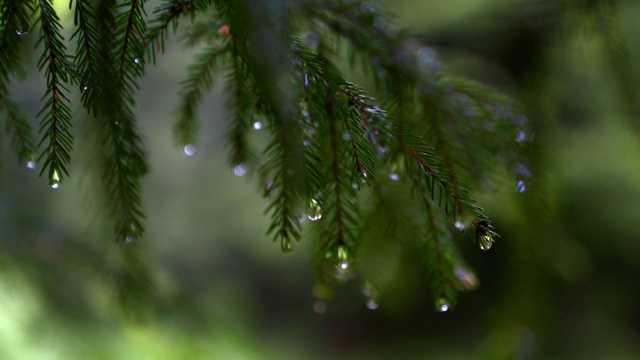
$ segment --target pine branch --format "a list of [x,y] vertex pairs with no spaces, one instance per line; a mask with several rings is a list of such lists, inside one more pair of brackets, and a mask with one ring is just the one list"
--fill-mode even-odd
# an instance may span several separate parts
[[247,76],[248,72],[247,65],[241,55],[237,52],[237,48],[232,45],[231,56],[231,66],[226,79],[228,99],[226,106],[230,116],[230,124],[227,136],[229,148],[229,158],[232,165],[236,166],[239,164],[248,164],[251,157],[247,142],[247,134],[251,125],[251,119],[253,118],[252,109],[255,109],[255,105],[252,100],[252,92],[251,79]]
[[70,161],[70,154],[73,143],[73,138],[70,132],[71,126],[71,113],[68,105],[69,101],[64,92],[69,92],[64,83],[68,80],[68,71],[66,65],[66,51],[60,31],[61,27],[59,22],[59,18],[52,7],[51,0],[39,0],[40,12],[41,33],[38,43],[43,45],[43,53],[39,62],[39,70],[45,69],[45,76],[47,80],[47,91],[43,97],[48,99],[38,116],[42,118],[39,131],[43,136],[38,146],[42,146],[47,141],[47,146],[40,155],[39,160],[45,159],[41,173],[47,172],[51,186],[57,189],[63,178],[63,174],[68,175],[66,167]]
[[192,145],[196,143],[196,136],[198,128],[197,109],[201,101],[203,93],[212,87],[214,74],[227,60],[229,50],[228,46],[223,44],[222,46],[215,45],[208,48],[202,53],[197,55],[195,63],[189,67],[187,78],[182,82],[179,94],[180,100],[177,111],[178,115],[178,119],[174,126],[174,136],[178,145],[182,147],[190,144]]
[[148,31],[145,37],[146,46],[148,50],[147,54],[147,58],[152,60],[155,65],[156,53],[163,53],[165,48],[164,43],[170,29],[175,33],[179,22],[180,17],[190,14],[192,22],[195,18],[196,12],[203,12],[211,4],[211,0],[201,0],[197,1],[191,0],[164,0],[162,4],[157,7],[154,11],[155,19],[151,22],[152,26]]
[[[276,128],[271,126],[272,139],[264,152],[268,159],[261,169],[262,177],[268,180],[269,184],[264,193],[265,197],[273,196],[273,199],[265,210],[265,214],[271,212],[271,224],[266,235],[273,234],[274,242],[279,240],[283,252],[289,252],[293,249],[292,239],[300,241],[301,231],[299,217],[297,209],[300,200],[299,183],[289,172],[287,157],[290,152],[284,145],[281,137],[297,136],[297,132],[293,129]],[[286,134],[289,130],[293,134]],[[276,122],[272,120],[272,124]]]
[[86,110],[96,116],[99,110],[101,96],[100,92],[101,88],[101,74],[105,70],[99,66],[102,62],[100,56],[100,40],[96,29],[93,24],[94,21],[93,8],[90,2],[86,0],[76,0],[76,4],[74,16],[74,23],[77,27],[76,31],[72,35],[71,39],[77,38],[77,44],[76,53],[74,61],[76,65],[80,80],[79,81],[80,88],[82,92],[81,99]]
[[464,189],[454,190],[449,180],[450,172],[433,148],[429,147],[417,136],[408,134],[405,130],[399,129],[394,132],[401,135],[403,140],[399,142],[400,151],[407,157],[406,173],[411,178],[416,177],[434,198],[437,190],[438,198],[438,206],[444,206],[445,213],[461,217],[463,223],[468,221],[475,227],[474,240],[481,248],[486,250],[491,247],[494,240],[498,235],[494,232],[487,216],[482,213],[483,209],[476,205],[477,201]]
[[20,56],[20,45],[23,39],[30,27],[30,17],[29,13],[33,13],[32,1],[24,1],[17,0],[13,1],[4,1],[0,2],[0,49],[3,49],[0,53],[0,82],[5,88],[11,74],[20,68],[21,61]]
[[33,142],[31,126],[29,124],[21,115],[16,104],[8,98],[8,94],[0,86],[0,113],[4,110],[6,113],[6,122],[5,129],[11,138],[11,144],[18,156],[18,160],[29,168],[31,169],[35,168],[35,158],[36,150]]
[[418,178],[413,178],[412,184],[419,196],[427,216],[427,222],[423,253],[426,259],[433,294],[436,299],[436,310],[443,312],[447,311],[455,306],[457,292],[461,287],[459,283],[456,279],[454,270],[459,261],[455,256],[451,236],[443,222],[443,220]]

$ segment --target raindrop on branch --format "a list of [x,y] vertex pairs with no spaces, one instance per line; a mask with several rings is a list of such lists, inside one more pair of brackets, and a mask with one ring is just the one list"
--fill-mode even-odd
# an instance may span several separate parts
[[184,146],[183,151],[185,155],[190,157],[194,155],[197,151],[196,147],[195,146],[191,144],[188,144]]
[[16,30],[16,34],[20,36],[23,36],[28,34],[28,31],[26,31]]
[[60,187],[61,183],[61,181],[59,173],[55,170],[54,170],[50,180],[50,185],[53,189],[57,189]]
[[320,220],[322,217],[321,208],[319,202],[315,199],[311,199],[309,203],[309,208],[307,216],[309,220],[314,221]]
[[140,64],[141,62],[140,58],[135,58],[134,61],[136,64]]
[[244,163],[240,163],[233,168],[233,174],[236,176],[240,177],[244,175],[245,175],[248,170],[248,168],[246,164]]
[[524,181],[523,180],[519,180],[516,184],[516,191],[519,193],[521,193],[525,191],[526,189],[526,185]]
[[399,175],[396,173],[391,173],[389,176],[391,180],[396,181],[400,180],[399,179]]
[[30,160],[26,163],[26,167],[31,170],[34,170],[36,167],[36,161],[34,160]]
[[441,298],[436,301],[436,310],[439,312],[447,312],[450,308],[449,304],[448,303],[445,298]]
[[465,229],[465,225],[464,223],[460,221],[456,221],[454,224],[454,225],[457,229],[462,231],[463,230]]
[[258,121],[255,121],[253,124],[253,128],[256,130],[261,130],[263,126],[262,122]]

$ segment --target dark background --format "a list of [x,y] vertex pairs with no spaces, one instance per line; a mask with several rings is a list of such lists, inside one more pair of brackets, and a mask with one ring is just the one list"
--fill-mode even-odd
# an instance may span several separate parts
[[[460,236],[458,245],[480,280],[479,289],[461,296],[454,312],[436,313],[429,291],[411,258],[395,266],[397,282],[381,294],[378,310],[367,310],[359,279],[353,279],[337,289],[335,299],[327,303],[314,298],[309,244],[303,241],[287,256],[264,234],[269,220],[263,213],[266,203],[251,179],[235,177],[225,160],[225,133],[224,86],[217,86],[201,108],[202,133],[196,156],[186,157],[174,145],[171,135],[177,88],[196,49],[184,50],[175,37],[155,67],[148,66],[138,99],[137,110],[152,170],[143,183],[148,230],[144,241],[126,246],[101,237],[101,210],[91,204],[97,190],[88,174],[91,164],[83,152],[94,140],[82,137],[83,111],[76,108],[77,148],[71,177],[58,191],[14,159],[6,135],[2,137],[2,171],[0,175],[0,359],[423,359],[635,359],[640,357],[640,154],[638,95],[628,95],[635,85],[634,69],[640,62],[640,2],[614,0],[619,15],[610,19],[625,38],[627,62],[620,61],[620,47],[611,47],[610,33],[590,11],[600,2],[476,0],[420,1],[397,0],[381,2],[395,14],[396,25],[437,51],[442,69],[487,83],[520,100],[527,110],[536,150],[532,181],[540,191],[517,193],[507,174],[497,174],[495,183],[479,196],[502,236],[489,252],[482,252],[466,237]],[[153,314],[142,321],[128,321],[121,315],[109,269],[123,245],[147,255],[155,282]],[[28,80],[11,84],[14,98],[36,127],[43,83],[35,69],[35,58],[24,62]],[[28,34],[25,49],[30,52],[36,35]],[[63,25],[70,26],[70,14],[64,13]],[[62,13],[68,2],[55,2]],[[355,72],[351,80],[364,82]]]

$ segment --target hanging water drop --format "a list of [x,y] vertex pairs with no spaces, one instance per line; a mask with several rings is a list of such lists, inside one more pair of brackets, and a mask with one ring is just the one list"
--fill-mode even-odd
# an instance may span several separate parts
[[462,231],[463,230],[465,229],[465,225],[464,223],[460,221],[456,221],[454,224],[454,225],[457,229]]
[[489,235],[481,235],[478,242],[481,250],[489,250],[492,246],[493,242],[493,238]]
[[307,215],[308,219],[312,221],[316,221],[321,219],[322,217],[321,208],[319,202],[315,199],[311,199],[309,203],[309,207]]
[[443,298],[439,298],[436,302],[436,310],[439,312],[446,312],[448,311],[450,307],[447,301]]
[[53,189],[57,189],[60,187],[61,181],[59,173],[58,174],[57,170],[54,170],[50,179],[50,185]]
[[340,246],[338,247],[337,252],[337,258],[338,262],[337,266],[339,270],[346,270],[350,267],[349,260],[349,255],[348,251],[345,246]]
[[291,242],[287,237],[283,237],[281,240],[281,249],[283,253],[287,253],[291,252],[293,248]]
[[399,179],[399,175],[396,173],[391,173],[389,176],[390,179],[394,181],[398,181]]
[[240,177],[246,174],[246,173],[248,169],[247,165],[244,163],[240,163],[233,168],[233,174],[236,176]]
[[197,150],[195,146],[191,144],[188,144],[184,146],[183,151],[185,155],[190,157],[194,155],[196,155],[195,154]]
[[374,299],[368,299],[366,303],[366,307],[370,310],[374,310],[378,309],[379,305]]
[[262,122],[258,121],[255,121],[253,124],[253,128],[256,130],[261,130],[263,126]]
[[31,170],[35,169],[36,167],[36,161],[34,160],[30,160],[26,163],[26,167]]
[[519,180],[516,184],[516,191],[519,193],[521,193],[525,191],[526,189],[526,185],[524,181],[523,180]]
[[125,238],[125,243],[131,243],[133,241],[133,237],[131,235],[127,235]]
[[515,141],[520,143],[525,141],[526,139],[526,135],[524,131],[520,130],[519,130],[516,136]]
[[16,30],[16,34],[20,36],[23,36],[28,34],[28,31],[26,31]]
[[135,58],[134,61],[136,64],[140,64],[141,61],[140,58]]
[[88,90],[88,86],[84,86],[82,89],[83,91],[87,91]]

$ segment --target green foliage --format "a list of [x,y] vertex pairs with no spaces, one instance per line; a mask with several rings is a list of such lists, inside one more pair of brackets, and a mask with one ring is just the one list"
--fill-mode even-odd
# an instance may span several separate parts
[[[440,312],[455,306],[457,291],[475,288],[476,282],[458,254],[449,227],[468,228],[481,249],[489,249],[498,235],[472,194],[486,184],[493,172],[525,162],[518,111],[509,100],[471,81],[446,77],[432,51],[394,29],[383,11],[371,2],[334,0],[285,2],[230,0],[205,1],[165,0],[155,11],[148,25],[145,19],[145,1],[74,1],[75,57],[68,56],[59,21],[50,1],[40,0],[34,13],[31,2],[1,1],[0,109],[7,114],[7,127],[21,162],[34,156],[29,129],[9,98],[8,78],[19,69],[19,36],[14,33],[36,18],[42,55],[39,64],[48,83],[40,125],[42,170],[56,188],[67,175],[73,144],[68,84],[78,85],[81,102],[101,139],[95,145],[96,158],[103,170],[102,191],[115,239],[127,243],[144,235],[144,216],[140,181],[147,171],[146,158],[134,111],[138,79],[144,75],[145,62],[155,63],[157,55],[165,51],[165,40],[185,16],[196,22],[189,31],[188,45],[205,43],[204,50],[196,56],[179,93],[180,103],[174,128],[176,143],[192,156],[198,141],[198,105],[218,77],[224,78],[227,96],[229,161],[238,175],[248,171],[257,176],[269,203],[266,211],[272,220],[268,232],[286,253],[302,238],[302,222],[306,217],[314,222],[319,295],[328,296],[330,287],[369,265],[364,254],[382,241],[400,244],[405,252],[417,251],[425,261],[425,277],[430,283]],[[134,254],[125,256],[118,282],[137,299],[146,280]],[[377,99],[371,98],[363,88],[346,80],[341,69],[347,66],[361,68],[376,84]],[[248,134],[256,118],[269,134],[267,146],[257,154]],[[367,282],[379,292],[376,272],[367,270]]]

